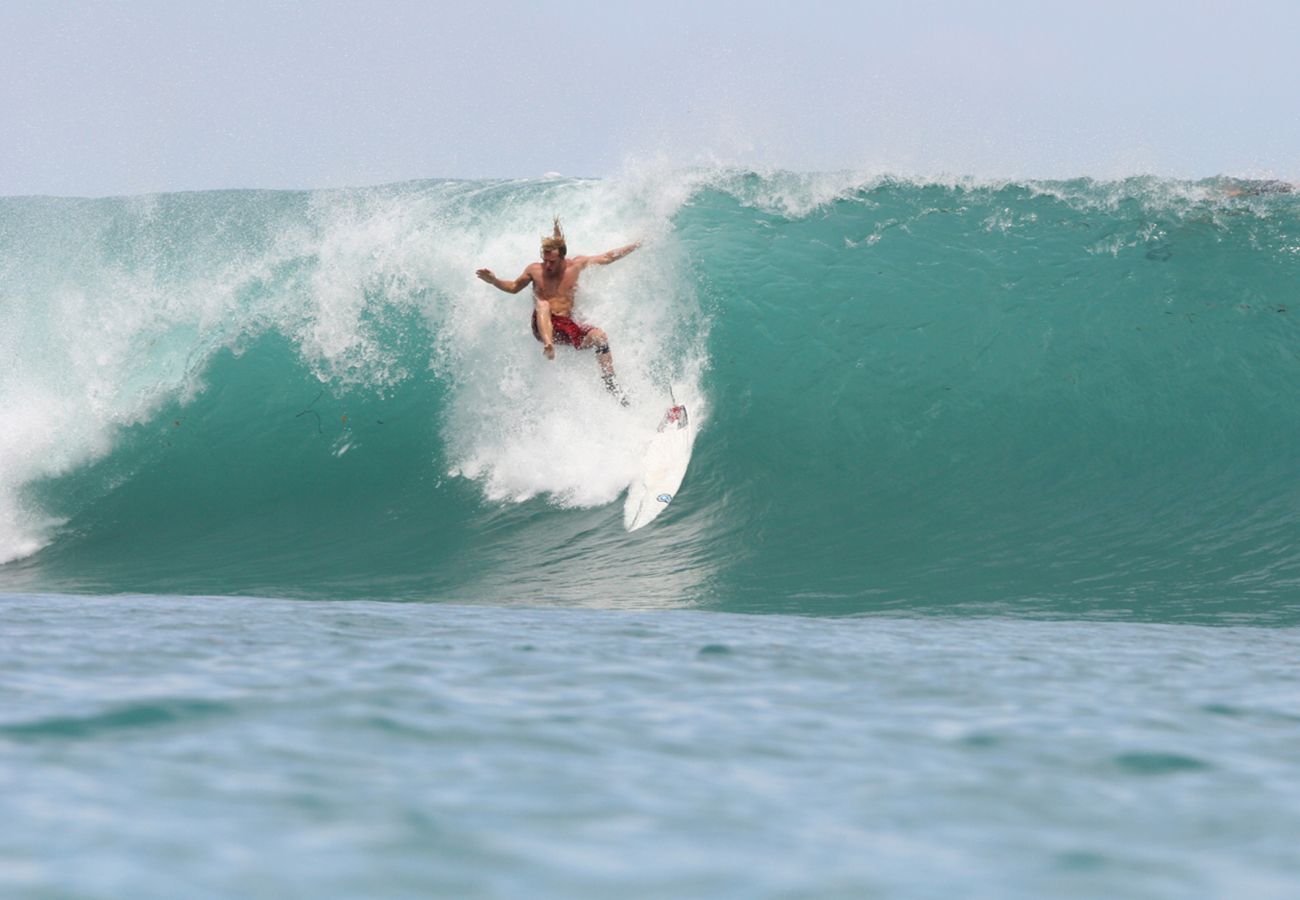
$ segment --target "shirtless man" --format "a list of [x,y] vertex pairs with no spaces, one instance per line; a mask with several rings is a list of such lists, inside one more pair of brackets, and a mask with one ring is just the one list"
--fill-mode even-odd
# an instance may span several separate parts
[[529,284],[533,285],[534,303],[532,330],[537,340],[543,343],[543,352],[547,359],[554,359],[554,342],[558,341],[580,349],[594,347],[606,387],[624,406],[628,404],[614,380],[614,370],[606,333],[601,329],[571,319],[580,272],[590,265],[607,265],[628,255],[640,246],[639,241],[596,256],[578,256],[567,260],[567,245],[557,217],[554,221],[553,234],[541,240],[542,261],[529,264],[520,277],[512,281],[503,281],[486,268],[477,270],[477,277],[503,291],[516,294]]

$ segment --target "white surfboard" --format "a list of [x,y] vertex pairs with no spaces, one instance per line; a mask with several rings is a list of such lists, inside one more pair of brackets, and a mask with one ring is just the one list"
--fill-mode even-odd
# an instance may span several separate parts
[[627,531],[634,531],[648,524],[670,504],[685,475],[692,451],[693,433],[685,405],[676,403],[665,412],[656,434],[648,444],[641,469],[629,486],[624,508],[624,524]]

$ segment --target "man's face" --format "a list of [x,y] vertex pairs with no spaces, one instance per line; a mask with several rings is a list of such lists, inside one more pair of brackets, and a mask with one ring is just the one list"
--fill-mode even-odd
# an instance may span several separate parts
[[553,271],[558,269],[562,258],[558,249],[548,249],[543,251],[542,256],[542,261],[545,268],[549,271]]

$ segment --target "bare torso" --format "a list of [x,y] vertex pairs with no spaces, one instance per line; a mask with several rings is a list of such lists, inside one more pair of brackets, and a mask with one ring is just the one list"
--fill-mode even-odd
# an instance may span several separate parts
[[528,266],[524,273],[531,279],[535,299],[548,301],[552,315],[571,317],[577,291],[579,276],[586,263],[586,257],[577,257],[571,260],[561,259],[556,261],[557,265],[550,266],[545,262],[534,263]]

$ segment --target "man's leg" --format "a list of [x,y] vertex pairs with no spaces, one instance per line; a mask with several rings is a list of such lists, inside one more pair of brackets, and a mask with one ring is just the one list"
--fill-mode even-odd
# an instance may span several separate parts
[[601,369],[603,377],[612,378],[614,374],[613,364],[606,333],[598,328],[592,328],[582,339],[581,348],[587,348],[594,347],[596,351],[596,357]]
[[549,301],[538,299],[535,303],[535,314],[536,332],[544,346],[543,351],[547,359],[554,359],[554,329],[551,314]]
[[598,328],[592,328],[584,337],[581,344],[582,348],[595,347],[596,357],[602,372],[602,378],[608,391],[617,398],[623,407],[628,405],[628,400],[615,381],[613,363],[606,333]]

